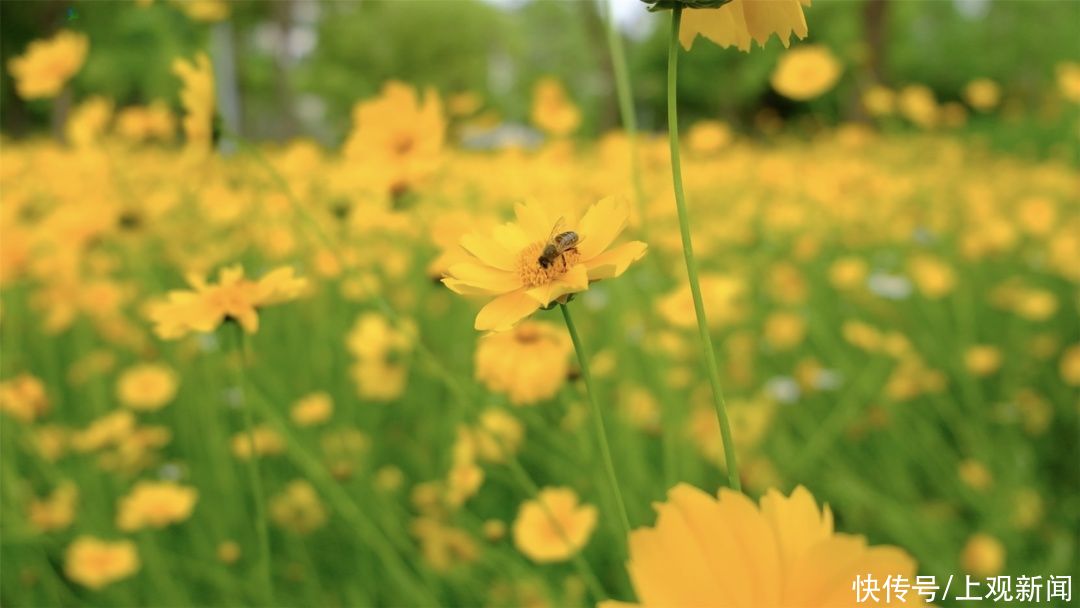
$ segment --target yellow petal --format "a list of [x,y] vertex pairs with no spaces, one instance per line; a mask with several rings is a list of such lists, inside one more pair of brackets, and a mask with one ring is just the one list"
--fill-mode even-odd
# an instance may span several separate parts
[[488,266],[469,262],[463,262],[453,265],[447,270],[450,278],[456,279],[459,285],[467,285],[477,290],[491,294],[501,294],[513,291],[520,288],[520,279],[516,273],[509,272]]
[[830,518],[826,519],[819,510],[814,498],[804,487],[798,486],[789,497],[785,497],[773,488],[761,500],[761,510],[776,531],[779,541],[780,552],[785,563],[789,564],[802,555],[811,547],[830,536],[833,531]]
[[642,258],[647,250],[647,245],[639,240],[622,244],[599,255],[587,261],[585,265],[588,269],[588,277],[591,281],[613,278],[621,275],[628,267],[632,263]]
[[552,217],[550,213],[536,201],[529,201],[515,205],[516,216],[519,224],[529,242],[542,241],[549,237],[558,217]]
[[506,331],[519,321],[536,311],[540,306],[534,298],[528,296],[523,290],[519,290],[499,296],[483,307],[477,315],[474,326],[478,331]]
[[509,251],[500,243],[487,236],[475,234],[467,234],[461,238],[460,244],[466,251],[474,256],[485,265],[505,271],[515,271],[517,253],[520,248]]
[[577,231],[583,240],[577,247],[583,261],[587,261],[605,251],[625,227],[630,210],[626,200],[620,197],[608,197],[601,200],[589,208],[577,226]]
[[680,28],[680,40],[685,48],[689,49],[698,34],[702,35],[721,47],[734,46],[744,51],[749,51],[751,38],[746,25],[743,8],[744,0],[735,0],[716,9],[696,9],[684,11]]
[[799,0],[776,0],[749,2],[742,0],[747,30],[751,36],[758,44],[763,46],[771,36],[775,33],[786,48],[789,44],[789,38],[792,33],[803,39],[807,34],[807,27],[801,5]]
[[577,264],[557,279],[549,283],[527,290],[527,294],[542,306],[546,306],[556,299],[568,293],[577,293],[588,289],[589,279],[587,268],[582,264]]

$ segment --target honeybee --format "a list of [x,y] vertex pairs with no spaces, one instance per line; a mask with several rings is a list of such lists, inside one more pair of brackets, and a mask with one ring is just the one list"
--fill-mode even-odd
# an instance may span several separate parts
[[[556,222],[537,261],[542,268],[546,269],[554,264],[556,259],[564,256],[567,251],[574,251],[576,247],[582,240],[576,232],[572,231],[563,231],[564,219],[560,217]],[[565,265],[565,257],[563,260]]]

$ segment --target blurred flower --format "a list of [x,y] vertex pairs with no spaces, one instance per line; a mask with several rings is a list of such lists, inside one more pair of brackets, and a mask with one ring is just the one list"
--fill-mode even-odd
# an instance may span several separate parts
[[806,101],[822,95],[835,85],[842,72],[842,65],[828,47],[817,45],[804,45],[783,53],[770,78],[771,86],[784,97],[799,101]]
[[16,92],[24,99],[50,98],[56,96],[71,77],[80,70],[85,60],[88,49],[88,41],[86,35],[63,29],[52,38],[32,41],[23,54],[8,61],[8,69],[15,82]]
[[687,133],[687,147],[695,153],[703,155],[716,153],[730,144],[733,139],[731,128],[724,122],[713,120],[704,120],[694,123]]
[[998,575],[1004,567],[1006,554],[1004,545],[996,538],[984,533],[976,533],[969,538],[964,547],[960,558],[961,566],[965,571],[979,578],[984,578]]
[[964,98],[972,108],[984,112],[990,111],[999,105],[1001,97],[1001,90],[999,85],[995,82],[987,78],[978,78],[968,83],[963,90]]
[[382,314],[369,312],[358,316],[346,338],[346,347],[355,358],[355,362],[351,369],[351,374],[361,398],[379,401],[390,401],[399,397],[405,388],[408,372],[408,363],[417,340],[417,325],[409,319],[393,322]]
[[1057,84],[1061,95],[1067,100],[1076,103],[1080,103],[1080,63],[1068,61],[1057,64],[1055,68]]
[[307,480],[299,479],[289,483],[282,492],[270,498],[269,512],[270,518],[278,525],[297,534],[307,534],[324,526],[328,517],[327,512],[315,490]]
[[91,589],[100,589],[112,583],[130,577],[140,569],[140,560],[134,543],[130,541],[104,541],[88,535],[78,536],[67,548],[65,554],[64,572],[69,579]]
[[29,374],[23,374],[0,382],[0,410],[25,423],[32,422],[49,410],[49,402],[45,387],[41,380]]
[[475,448],[476,456],[483,461],[499,463],[506,461],[508,457],[518,452],[524,437],[524,428],[521,422],[511,414],[501,409],[492,407],[484,410],[479,417],[478,424],[470,431]]
[[1020,227],[1027,233],[1034,236],[1046,236],[1054,229],[1057,218],[1057,211],[1053,201],[1045,196],[1027,196],[1018,202],[1017,217]]
[[564,89],[560,83],[553,78],[542,78],[534,87],[531,115],[532,122],[548,134],[557,137],[565,137],[577,130],[581,121],[581,115],[578,109],[567,97]]
[[909,262],[909,269],[913,279],[920,292],[929,299],[939,299],[952,292],[955,286],[956,280],[955,274],[952,268],[940,259],[927,255],[920,255],[912,258]]
[[73,482],[65,480],[58,485],[49,496],[43,499],[35,499],[31,501],[28,511],[28,520],[35,529],[41,532],[49,532],[66,529],[73,522],[78,496],[78,489]]
[[523,502],[513,525],[513,538],[515,547],[534,562],[545,563],[564,561],[576,554],[586,545],[596,525],[597,519],[597,509],[590,505],[580,505],[577,495],[570,488],[546,488],[540,491],[536,499]]
[[181,103],[186,113],[182,122],[188,145],[201,150],[209,150],[213,142],[213,123],[216,104],[213,68],[209,58],[205,53],[200,53],[191,61],[178,58],[174,60],[172,67],[173,73],[181,79],[183,87],[181,94]]
[[153,304],[150,309],[150,318],[155,324],[154,332],[160,337],[167,340],[179,338],[191,332],[211,332],[225,321],[237,321],[247,334],[256,332],[259,324],[257,309],[292,300],[300,296],[307,286],[306,279],[296,277],[292,268],[282,267],[269,272],[257,281],[245,279],[243,267],[236,265],[220,270],[218,284],[208,283],[198,275],[191,274],[186,278],[194,290],[169,292],[166,301]]
[[[275,455],[284,452],[285,447],[283,441],[278,433],[270,427],[265,425],[261,425],[254,428],[254,450],[256,455]],[[234,456],[243,460],[250,459],[252,452],[252,437],[248,432],[244,431],[233,435],[231,442],[231,449]]]
[[765,341],[774,349],[780,351],[791,350],[803,342],[806,332],[806,323],[800,314],[788,312],[777,312],[769,315],[766,320],[764,331]]
[[875,84],[864,91],[861,97],[862,105],[871,116],[880,117],[892,115],[895,111],[896,105],[896,94],[890,89],[881,85]]
[[120,530],[128,532],[140,530],[147,527],[162,528],[174,523],[185,521],[190,517],[198,497],[198,492],[194,488],[182,486],[170,481],[140,481],[134,487],[131,492],[119,501],[116,525]]
[[165,365],[149,363],[135,365],[124,370],[117,382],[116,391],[117,397],[122,404],[132,409],[140,411],[155,411],[165,406],[175,397],[179,381],[174,371]]
[[155,139],[164,142],[171,141],[175,133],[175,118],[166,104],[160,100],[156,100],[149,105],[145,106],[128,106],[117,113],[115,130],[123,138],[133,142],[141,142]]
[[301,398],[292,405],[290,411],[290,417],[297,426],[306,427],[323,423],[331,418],[333,411],[333,399],[327,392],[315,392]]
[[851,257],[843,257],[833,262],[829,269],[829,281],[837,290],[849,290],[858,288],[865,283],[869,271],[867,262],[861,258]]
[[733,0],[717,8],[689,9],[683,11],[679,36],[683,47],[689,50],[698,35],[702,35],[721,47],[735,46],[741,50],[749,52],[751,39],[763,46],[774,33],[786,48],[792,34],[801,39],[807,35],[807,27],[802,6],[810,6],[810,0]]
[[221,542],[218,546],[216,552],[218,560],[227,565],[235,563],[241,557],[241,546],[236,542],[231,540],[227,540]]
[[464,531],[450,526],[430,517],[420,517],[415,520],[410,527],[411,533],[419,539],[421,551],[425,561],[437,572],[445,572],[451,569],[456,565],[466,564],[477,559],[479,552],[473,539]]
[[225,0],[172,0],[173,5],[180,9],[187,17],[195,21],[208,22],[212,22],[221,21],[228,18],[230,13],[229,3]]
[[1080,386],[1080,343],[1067,347],[1063,353],[1060,361],[1059,368],[1062,380],[1068,385],[1073,386]]
[[492,392],[507,394],[514,405],[528,405],[552,398],[565,383],[569,372],[569,355],[573,347],[565,330],[550,324],[526,320],[506,332],[495,332],[480,338],[475,355],[476,378]]
[[590,207],[576,225],[577,244],[550,258],[541,258],[544,251],[559,231],[569,231],[574,224],[563,227],[550,214],[550,210],[536,203],[517,204],[517,221],[498,226],[488,235],[473,233],[461,238],[461,246],[473,256],[473,260],[452,265],[442,282],[458,294],[495,296],[477,315],[474,326],[478,330],[506,331],[542,307],[566,300],[568,296],[588,289],[590,282],[619,276],[635,261],[644,256],[647,247],[643,242],[633,241],[611,248],[612,243],[625,227],[629,214],[629,207],[624,200],[609,196]]
[[[833,607],[856,604],[851,585],[857,575],[879,579],[901,576],[914,581],[916,563],[905,551],[892,546],[868,546],[864,537],[835,533],[830,508],[819,509],[812,495],[800,485],[788,498],[770,489],[757,505],[740,493],[721,488],[718,500],[684,483],[669,490],[667,502],[656,505],[659,516],[655,527],[636,530],[630,534],[628,570],[641,606],[704,606],[708,605]],[[924,605],[922,598],[913,593],[907,595],[908,604]],[[602,608],[616,608],[617,602],[603,602]]]
[[989,489],[993,483],[993,475],[983,462],[970,458],[962,461],[958,468],[958,475],[962,482],[973,490],[982,491]]
[[897,104],[900,112],[907,120],[924,129],[934,128],[939,122],[939,107],[932,91],[924,85],[910,85],[905,87],[900,91]]
[[991,375],[1000,368],[1002,360],[1002,355],[1001,350],[992,345],[981,344],[969,347],[964,354],[964,361],[966,369],[972,374],[979,377]]
[[[716,328],[732,325],[743,319],[746,313],[746,284],[742,279],[734,276],[709,273],[703,273],[700,278],[700,282],[703,300],[710,325]],[[692,294],[688,285],[682,285],[658,300],[656,306],[661,317],[673,326],[688,329],[695,326]]]
[[76,147],[85,148],[95,144],[105,132],[113,113],[113,104],[111,100],[100,96],[94,96],[84,101],[75,108],[68,117],[65,127],[65,134],[69,143]]

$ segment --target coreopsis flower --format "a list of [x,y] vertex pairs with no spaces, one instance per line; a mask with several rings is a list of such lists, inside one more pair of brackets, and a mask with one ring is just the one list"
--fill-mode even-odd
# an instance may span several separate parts
[[214,22],[221,21],[228,18],[230,13],[229,3],[225,0],[173,0],[173,5],[180,9],[187,17],[195,21],[208,22]]
[[283,491],[270,499],[269,512],[270,518],[278,525],[297,534],[306,534],[312,532],[325,525],[328,518],[327,512],[314,488],[306,480],[298,479],[289,483]]
[[980,344],[968,348],[964,354],[964,360],[965,368],[972,374],[979,377],[989,376],[998,370],[1002,363],[1003,356],[1000,349],[992,345]]
[[962,551],[960,558],[961,567],[967,572],[978,578],[986,578],[995,576],[1001,573],[1006,561],[1006,551],[1002,542],[996,538],[986,533],[976,533],[969,538]]
[[115,130],[120,137],[132,142],[141,142],[149,140],[171,141],[175,132],[175,119],[170,109],[159,99],[146,106],[133,106],[125,108],[118,112],[115,124]]
[[964,98],[970,106],[979,111],[986,112],[996,108],[1001,99],[1001,87],[995,82],[987,78],[979,78],[968,83],[965,87],[963,92]]
[[862,93],[861,98],[862,105],[871,116],[880,117],[892,115],[896,109],[896,93],[891,89],[880,84],[876,84],[871,86]]
[[106,130],[113,113],[113,102],[107,98],[96,96],[88,99],[77,106],[69,116],[65,128],[65,134],[69,143],[76,147],[84,148],[96,143]]
[[28,99],[51,98],[58,94],[70,78],[79,71],[85,60],[88,49],[88,40],[84,34],[63,30],[50,39],[36,40],[30,43],[23,55],[11,59],[8,64],[9,71],[15,82],[16,90],[21,98]]
[[952,267],[936,257],[925,255],[920,255],[913,258],[909,263],[909,268],[913,279],[920,292],[929,299],[940,299],[953,291],[956,283],[956,277]]
[[327,392],[316,392],[305,396],[295,402],[290,409],[290,417],[296,425],[304,427],[320,424],[328,420],[333,412],[333,400]]
[[116,390],[117,397],[122,404],[132,409],[142,411],[154,411],[160,409],[169,403],[176,395],[179,381],[174,371],[165,365],[148,363],[135,365],[125,370],[117,381]]
[[120,530],[129,532],[148,528],[163,528],[169,525],[187,520],[191,515],[199,495],[196,489],[179,485],[171,481],[139,481],[130,492],[119,500],[116,525]]
[[937,125],[940,119],[940,108],[931,89],[923,85],[908,85],[901,90],[897,99],[897,106],[901,114],[908,120],[921,128],[928,129]]
[[35,499],[30,503],[28,511],[28,520],[35,529],[41,532],[48,532],[62,530],[68,527],[74,519],[76,506],[78,499],[78,489],[72,481],[64,481],[56,487],[50,495],[42,499]]
[[360,314],[346,338],[346,347],[356,359],[350,371],[361,398],[379,401],[391,401],[399,397],[404,390],[408,375],[409,367],[408,363],[417,340],[417,326],[410,320],[395,322],[378,313],[371,312]]
[[1069,346],[1062,354],[1059,365],[1059,369],[1062,380],[1067,384],[1071,386],[1080,386],[1080,343]]
[[511,331],[493,333],[480,338],[475,355],[475,377],[494,393],[506,393],[514,405],[529,405],[552,398],[565,383],[569,370],[569,355],[573,347],[565,330],[550,324],[528,321],[516,325]]
[[343,152],[347,159],[357,165],[369,168],[378,181],[376,185],[391,195],[401,194],[433,173],[441,161],[446,129],[446,123],[439,97],[434,89],[425,90],[422,101],[415,88],[397,81],[390,81],[385,84],[379,97],[357,103],[352,112],[353,128],[345,143]]
[[723,47],[736,46],[740,51],[749,52],[752,40],[762,47],[774,33],[784,46],[788,46],[792,34],[801,39],[807,35],[807,26],[802,8],[811,4],[810,0],[732,0],[723,4],[706,2],[701,4],[721,4],[717,7],[694,8],[694,2],[675,1],[688,5],[682,15],[679,36],[683,47],[689,50],[698,34]]
[[64,574],[71,580],[91,589],[100,589],[114,582],[130,577],[140,569],[140,561],[135,544],[130,541],[106,541],[90,536],[84,535],[77,537],[67,548],[65,552]]
[[807,45],[794,49],[783,54],[769,79],[773,89],[789,99],[804,101],[818,97],[832,88],[840,77],[842,67],[838,59],[827,47],[819,45]]
[[512,528],[514,544],[517,549],[535,562],[544,563],[564,561],[576,554],[586,545],[597,523],[597,510],[593,505],[580,504],[577,494],[569,488],[546,488],[540,491],[536,499],[522,503]]
[[216,102],[213,67],[209,58],[205,53],[200,53],[191,61],[179,58],[175,59],[172,66],[173,73],[181,79],[183,86],[181,94],[181,103],[185,112],[182,124],[189,145],[199,149],[208,149],[212,146],[213,136],[213,124]]
[[553,78],[543,78],[534,86],[531,119],[534,124],[550,135],[557,137],[565,137],[577,130],[581,122],[581,115],[580,111],[567,96],[565,91],[561,84]]
[[1067,61],[1059,63],[1055,67],[1055,71],[1057,86],[1062,96],[1067,100],[1076,103],[1080,103],[1080,63],[1076,62]]
[[410,526],[410,533],[420,541],[420,549],[425,561],[437,572],[446,572],[455,566],[474,561],[480,554],[475,542],[468,532],[448,525],[435,518],[426,516],[417,518]]
[[727,123],[715,120],[704,120],[694,123],[687,133],[687,147],[695,153],[703,155],[716,153],[730,144],[734,137],[730,127]]
[[0,382],[0,410],[23,422],[31,422],[48,411],[49,407],[49,402],[45,387],[41,380],[31,374],[23,374]]
[[245,431],[235,434],[231,440],[231,451],[235,457],[244,460],[250,459],[253,452],[252,445],[254,445],[254,452],[256,456],[281,454],[285,450],[284,442],[274,429],[266,425],[256,426],[252,434]]
[[[588,289],[590,282],[620,276],[635,261],[643,257],[647,248],[645,243],[634,241],[612,247],[612,243],[624,229],[630,212],[628,204],[622,199],[608,197],[591,206],[578,222],[561,222],[548,209],[535,202],[516,205],[516,221],[498,226],[488,234],[473,233],[461,238],[461,246],[474,258],[470,261],[453,264],[443,281],[451,290],[464,295],[495,296],[478,313],[474,325],[477,330],[507,330],[542,307],[567,300],[568,296]],[[555,239],[568,233],[576,235],[575,245],[556,248]]]
[[[820,509],[809,491],[799,485],[787,498],[774,489],[767,492],[758,505],[740,493],[721,488],[718,499],[684,483],[669,490],[667,502],[657,504],[658,518],[655,527],[637,529],[630,534],[628,571],[641,606],[799,606],[803,608],[853,606],[859,605],[851,586],[857,575],[883,580],[889,576],[914,580],[917,564],[904,550],[890,546],[868,546],[865,537],[835,533],[830,508]],[[924,606],[922,597],[910,592],[904,605]],[[600,606],[611,608],[627,605],[607,601]],[[891,604],[900,605],[895,595]]]
[[226,321],[235,321],[248,333],[255,333],[259,327],[258,309],[296,299],[307,287],[306,279],[296,277],[291,267],[280,267],[268,273],[256,281],[245,278],[243,268],[238,265],[222,269],[218,276],[218,283],[209,283],[199,275],[191,274],[186,278],[193,289],[168,292],[166,301],[154,303],[150,308],[149,315],[155,325],[154,331],[162,339],[176,339],[193,332],[210,332]]

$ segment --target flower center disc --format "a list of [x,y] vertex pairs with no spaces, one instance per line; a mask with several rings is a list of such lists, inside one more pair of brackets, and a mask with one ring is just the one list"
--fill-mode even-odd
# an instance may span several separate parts
[[576,248],[569,249],[554,257],[551,264],[546,268],[540,265],[539,258],[547,243],[541,240],[524,248],[519,255],[518,264],[518,269],[522,284],[527,288],[531,288],[547,284],[562,276],[571,267],[578,263],[581,257]]

